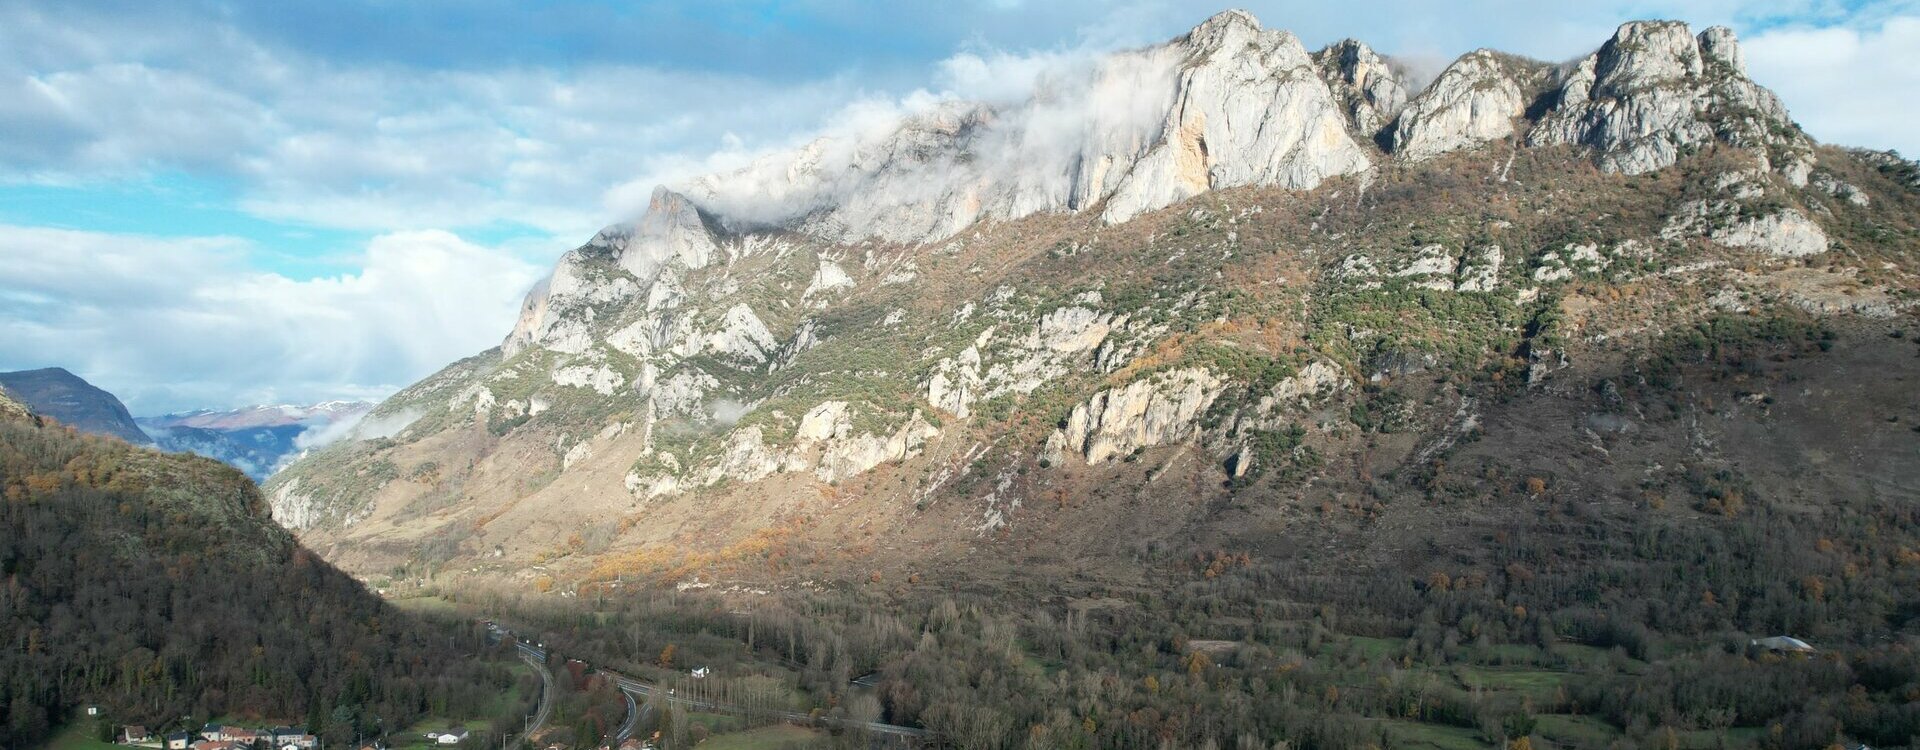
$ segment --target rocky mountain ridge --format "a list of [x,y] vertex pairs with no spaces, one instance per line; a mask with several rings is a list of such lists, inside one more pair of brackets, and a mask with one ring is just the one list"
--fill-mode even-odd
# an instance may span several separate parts
[[[1391,61],[1350,40],[1310,54],[1292,36],[1230,11],[1163,45],[1119,54],[1015,107],[948,102],[868,141],[824,140],[738,171],[658,190],[641,220],[609,228],[562,259],[503,343],[398,393],[370,415],[406,426],[314,453],[269,483],[275,516],[342,563],[367,571],[481,561],[510,577],[561,569],[582,581],[711,566],[832,519],[839,558],[966,556],[1011,534],[1104,534],[1084,549],[1110,555],[1112,537],[1217,536],[1203,498],[1271,497],[1276,508],[1389,492],[1372,479],[1376,462],[1420,473],[1474,440],[1493,405],[1534,393],[1575,400],[1679,335],[1728,315],[1891,322],[1912,314],[1915,197],[1904,160],[1815,145],[1770,94],[1745,78],[1731,32],[1660,21],[1628,24],[1591,56],[1560,68],[1484,50],[1462,56],[1417,94]],[[845,528],[886,529],[885,542],[845,545]],[[1100,498],[1123,486],[1136,494],[1126,514]]]

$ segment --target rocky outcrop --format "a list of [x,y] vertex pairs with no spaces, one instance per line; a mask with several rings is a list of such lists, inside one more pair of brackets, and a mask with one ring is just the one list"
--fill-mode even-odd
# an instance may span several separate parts
[[802,294],[802,299],[808,299],[853,287],[855,282],[839,265],[831,261],[822,260],[819,265],[809,285]]
[[714,260],[718,249],[698,209],[686,197],[663,188],[656,188],[644,216],[630,231],[613,233],[609,239],[617,250],[619,265],[638,279],[650,280],[663,268],[670,266],[686,269],[703,268]]
[[1524,114],[1527,103],[1520,78],[1532,72],[1521,70],[1517,64],[1492,51],[1483,49],[1464,55],[1447,67],[1429,87],[1409,103],[1396,120],[1389,138],[1392,151],[1399,158],[1417,161],[1513,135],[1516,121]]
[[1116,223],[1214,188],[1253,185],[1269,185],[1295,189],[1311,188],[1330,176],[1359,172],[1371,166],[1363,151],[1347,134],[1342,114],[1308,54],[1295,37],[1287,32],[1262,29],[1250,14],[1229,10],[1202,23],[1180,43],[1179,75],[1173,104],[1159,130],[1159,141],[1135,165],[1108,200],[1102,219]]
[[1778,165],[1799,175],[1797,185],[1806,182],[1802,165],[1811,165],[1808,143],[1792,123],[1783,104],[1772,93],[1746,77],[1741,52],[1732,30],[1715,26],[1694,37],[1682,22],[1653,21],[1624,24],[1604,46],[1562,73],[1555,105],[1528,136],[1530,145],[1577,144],[1594,148],[1599,166],[1608,171],[1635,175],[1673,165],[1683,153],[1715,140],[1746,147],[1783,146],[1793,153]]
[[1347,388],[1350,381],[1338,367],[1323,361],[1316,361],[1308,364],[1297,373],[1281,380],[1259,401],[1258,408],[1259,413],[1269,413],[1282,408],[1297,407],[1325,394]]
[[1487,245],[1480,248],[1474,258],[1462,264],[1457,290],[1464,292],[1490,292],[1497,289],[1504,256],[1502,249],[1499,245]]
[[1408,265],[1397,271],[1392,275],[1410,279],[1415,286],[1440,291],[1451,291],[1454,287],[1454,277],[1459,267],[1459,262],[1446,247],[1436,244],[1421,247],[1416,256]]
[[1317,69],[1333,95],[1346,114],[1350,124],[1362,138],[1371,139],[1386,126],[1406,103],[1408,95],[1402,78],[1385,59],[1363,43],[1353,39],[1346,39],[1331,45],[1313,54]]
[[719,328],[706,336],[701,350],[737,362],[756,365],[766,362],[770,354],[778,350],[778,343],[765,324],[748,305],[743,303],[732,306],[723,316]]
[[1802,257],[1824,253],[1829,249],[1830,241],[1821,225],[1796,210],[1783,208],[1764,215],[1751,215],[1739,202],[1730,200],[1700,200],[1687,203],[1670,218],[1662,233],[1663,239],[1674,240],[1702,237],[1727,247],[1757,251],[1780,257]]
[[1075,305],[1055,309],[1043,316],[1026,335],[1016,338],[1000,337],[1001,344],[994,346],[996,328],[985,329],[964,351],[936,362],[926,386],[928,403],[960,419],[969,417],[974,403],[1005,394],[1029,394],[1049,382],[1066,374],[1076,364],[1086,365],[1116,327],[1126,326],[1127,318]]
[[37,422],[29,409],[24,405],[10,397],[4,390],[0,390],[0,421],[13,422]]
[[1074,408],[1063,425],[1048,438],[1043,455],[1056,464],[1072,454],[1093,465],[1129,454],[1137,449],[1176,442],[1193,437],[1198,431],[1200,418],[1223,391],[1227,383],[1206,369],[1192,368],[1161,373],[1097,395]]
[[1784,210],[1770,215],[1745,219],[1711,233],[1710,238],[1721,244],[1736,248],[1757,250],[1781,257],[1802,257],[1824,253],[1829,249],[1829,240],[1822,227],[1797,211]]
[[593,365],[583,364],[559,368],[552,373],[552,380],[556,385],[579,388],[588,388],[602,395],[611,395],[627,382],[623,374],[603,364]]
[[1307,190],[1329,177],[1368,169],[1366,154],[1347,132],[1345,115],[1298,40],[1284,31],[1263,29],[1251,15],[1229,10],[1164,45],[1114,55],[1088,70],[1047,81],[1029,102],[1009,107],[950,101],[925,109],[878,138],[824,138],[795,151],[767,158],[736,172],[705,177],[687,187],[688,193],[734,228],[778,225],[845,242],[872,239],[912,244],[941,240],[978,221],[1101,208],[1102,219],[1116,223],[1214,188],[1255,185]]
[[646,212],[636,224],[606,227],[585,245],[563,255],[550,276],[529,292],[513,330],[501,345],[507,357],[534,346],[571,355],[585,351],[594,341],[590,327],[598,309],[619,307],[628,299],[645,294],[650,309],[670,305],[676,292],[671,271],[695,270],[713,263],[720,252],[699,211],[683,196],[658,188]]
[[854,477],[890,461],[903,461],[917,454],[923,445],[938,434],[938,430],[924,420],[917,411],[903,425],[890,434],[854,433],[851,411],[846,401],[830,401],[817,406],[804,417],[795,435],[795,445],[786,456],[785,471],[810,471],[823,482],[835,482]]
[[690,486],[711,486],[724,481],[754,482],[782,473],[810,473],[822,482],[837,482],[863,474],[885,463],[904,461],[916,456],[940,432],[916,411],[894,430],[881,434],[854,429],[854,407],[845,401],[833,400],[820,403],[803,414],[789,445],[769,444],[766,429],[757,424],[741,427],[730,432],[717,456],[683,470],[680,461],[669,453],[650,458],[650,470],[630,472],[623,483],[635,496],[652,497],[675,494]]

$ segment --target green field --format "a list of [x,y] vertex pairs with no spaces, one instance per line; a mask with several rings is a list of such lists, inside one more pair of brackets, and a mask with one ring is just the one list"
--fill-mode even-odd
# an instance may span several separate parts
[[116,745],[95,739],[97,723],[93,720],[82,718],[63,729],[50,740],[47,746],[48,750],[108,750],[121,747]]
[[1405,721],[1383,721],[1394,748],[1413,750],[1484,750],[1488,745],[1475,730],[1426,723]]
[[1551,700],[1560,690],[1572,674],[1566,672],[1554,671],[1462,666],[1453,670],[1454,677],[1463,689],[1473,689],[1516,692],[1537,700]]
[[451,601],[439,596],[414,596],[405,598],[391,599],[387,600],[395,607],[407,611],[416,613],[458,615],[459,611],[457,605]]
[[1353,636],[1344,640],[1349,646],[1366,659],[1375,660],[1392,656],[1400,652],[1405,644],[1405,640],[1360,636]]
[[718,735],[740,731],[744,725],[743,720],[738,717],[720,714],[700,712],[688,713],[689,720],[705,727],[711,735]]
[[1602,720],[1589,716],[1561,715],[1556,714],[1536,716],[1535,734],[1556,744],[1589,747],[1604,746],[1621,735],[1619,730]]
[[809,747],[825,741],[828,736],[825,732],[791,725],[782,724],[741,732],[713,736],[699,745],[704,750],[778,750],[791,747],[800,748]]

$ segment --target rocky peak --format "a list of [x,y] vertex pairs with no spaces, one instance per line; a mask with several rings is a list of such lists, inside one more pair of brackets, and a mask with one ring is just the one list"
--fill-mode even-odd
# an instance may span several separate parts
[[1671,166],[1683,153],[1716,140],[1741,147],[1773,147],[1773,152],[1765,155],[1802,182],[1811,164],[1810,143],[1796,130],[1779,98],[1746,77],[1739,45],[1731,29],[1713,27],[1695,37],[1686,24],[1669,20],[1625,23],[1603,47],[1561,73],[1557,102],[1528,137],[1530,145],[1579,144],[1596,149],[1599,165],[1608,171],[1635,174]]
[[1713,26],[1702,32],[1697,38],[1703,55],[1708,62],[1725,65],[1732,74],[1745,75],[1743,55],[1733,31],[1725,26]]
[[640,279],[650,279],[669,263],[691,269],[704,267],[713,260],[717,247],[698,208],[685,196],[662,187],[656,187],[643,217],[626,235],[619,244],[618,264]]
[[[671,271],[701,269],[713,263],[721,253],[706,215],[685,195],[657,186],[645,213],[637,222],[606,227],[584,245],[562,256],[551,275],[533,288],[526,297],[514,328],[502,344],[503,353],[509,357],[534,344],[569,353],[579,353],[592,344],[588,329],[592,319],[591,307],[616,303],[664,285],[671,286]],[[595,260],[610,260],[633,278],[594,271]]]
[[1407,94],[1404,82],[1385,59],[1359,40],[1347,39],[1328,46],[1313,55],[1321,76],[1345,111],[1356,132],[1370,139],[1381,130],[1406,103]]
[[1698,44],[1685,23],[1670,21],[1648,21],[1624,23],[1596,54],[1596,68],[1592,91],[1595,96],[1625,96],[1648,87],[1672,84],[1700,76],[1704,68]]
[[1525,113],[1526,101],[1521,79],[1537,77],[1537,71],[1519,69],[1511,60],[1484,48],[1464,55],[1448,66],[1427,89],[1411,100],[1396,120],[1388,140],[1395,156],[1417,161],[1513,135],[1516,121]]
[[1134,164],[1108,200],[1101,218],[1115,223],[1212,189],[1253,184],[1308,190],[1329,177],[1361,171],[1371,166],[1363,151],[1346,132],[1345,119],[1301,43],[1290,32],[1262,29],[1249,14],[1233,10],[1207,20],[1174,45],[1184,53],[1172,101],[1153,147]]
[[1197,25],[1185,36],[1184,41],[1191,49],[1211,54],[1231,55],[1241,48],[1253,43],[1264,32],[1259,22],[1250,12],[1238,9],[1230,9],[1216,14]]
[[771,157],[737,172],[697,180],[689,193],[726,226],[780,226],[843,243],[870,239],[919,245],[948,238],[980,220],[1008,220],[1036,214],[1102,209],[1101,218],[1115,223],[1217,187],[1264,185],[1306,190],[1329,177],[1369,168],[1364,152],[1346,132],[1344,116],[1298,40],[1284,31],[1265,29],[1245,11],[1227,11],[1162,45],[1117,53],[1084,70],[1062,72],[1026,102],[1007,106],[948,101],[919,112],[888,132],[823,141],[789,154]]

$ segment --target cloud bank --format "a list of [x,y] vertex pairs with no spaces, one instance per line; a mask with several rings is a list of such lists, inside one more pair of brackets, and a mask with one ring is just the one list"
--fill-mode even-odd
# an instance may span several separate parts
[[9,367],[65,365],[124,399],[136,413],[160,413],[198,406],[315,401],[323,396],[376,399],[447,363],[494,345],[511,325],[520,296],[545,270],[534,264],[434,229],[380,234],[367,245],[357,273],[301,281],[248,268],[249,244],[221,238],[179,240],[0,224],[0,349]]

